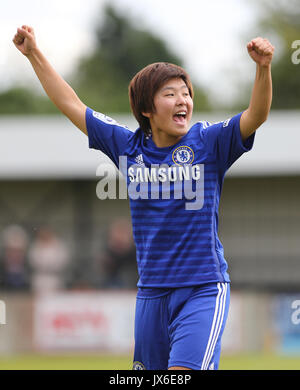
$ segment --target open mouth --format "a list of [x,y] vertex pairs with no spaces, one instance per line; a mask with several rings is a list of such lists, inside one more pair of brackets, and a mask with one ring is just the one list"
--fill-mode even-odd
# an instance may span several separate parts
[[184,124],[186,122],[186,118],[187,114],[186,111],[182,111],[177,113],[173,116],[173,120],[177,123]]

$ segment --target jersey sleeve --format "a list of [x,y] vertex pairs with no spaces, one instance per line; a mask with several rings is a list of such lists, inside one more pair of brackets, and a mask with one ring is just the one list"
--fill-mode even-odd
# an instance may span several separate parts
[[255,136],[255,132],[247,139],[243,143],[240,130],[240,119],[243,111],[235,116],[222,122],[220,122],[213,124],[206,122],[206,126],[203,126],[201,130],[203,139],[207,148],[216,158],[221,172],[224,173],[242,154],[251,150],[253,146]]
[[129,129],[124,126],[120,125],[113,119],[101,113],[95,111],[88,107],[86,108],[86,124],[89,143],[89,147],[101,151],[109,157],[119,169],[119,156],[121,156],[126,148],[129,138],[132,133]]

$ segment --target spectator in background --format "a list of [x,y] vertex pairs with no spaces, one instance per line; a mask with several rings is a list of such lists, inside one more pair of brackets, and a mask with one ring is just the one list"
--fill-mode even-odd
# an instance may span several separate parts
[[46,293],[56,291],[65,288],[65,283],[67,268],[70,261],[70,254],[67,247],[56,235],[53,231],[46,227],[43,227],[38,231],[35,239],[29,251],[29,261],[32,271],[32,278],[31,280],[33,292],[40,293]]
[[4,229],[2,236],[2,244],[0,279],[1,288],[12,291],[28,290],[29,286],[28,268],[27,259],[28,237],[25,231],[21,226],[15,225],[10,225]]
[[125,218],[119,218],[111,223],[108,229],[108,235],[104,252],[97,260],[96,269],[96,281],[97,287],[110,288],[132,288],[136,289],[137,278],[136,259],[135,247],[132,235],[132,228],[129,220]]

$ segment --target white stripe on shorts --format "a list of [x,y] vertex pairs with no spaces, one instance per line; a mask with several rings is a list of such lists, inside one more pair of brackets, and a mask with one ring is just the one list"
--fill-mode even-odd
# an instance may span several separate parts
[[207,370],[213,354],[215,347],[217,341],[222,327],[224,317],[226,301],[227,290],[228,284],[226,283],[218,283],[217,286],[219,291],[216,300],[215,310],[211,329],[206,349],[201,367],[201,370]]

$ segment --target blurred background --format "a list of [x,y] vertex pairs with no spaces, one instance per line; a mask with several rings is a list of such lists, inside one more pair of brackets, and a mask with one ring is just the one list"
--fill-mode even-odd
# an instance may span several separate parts
[[1,3],[0,48],[0,300],[5,303],[5,313],[0,314],[0,369],[52,368],[83,369],[131,369],[134,312],[137,276],[128,200],[99,200],[96,194],[98,165],[109,161],[102,153],[88,149],[87,138],[62,116],[45,95],[28,62],[14,47],[12,39],[17,27],[25,23],[34,27],[39,47],[62,76],[70,83],[84,103],[134,130],[138,127],[130,112],[127,91],[129,81],[143,66],[156,61],[168,61],[184,66],[191,76],[195,89],[195,120],[222,121],[248,107],[256,66],[247,55],[246,42],[257,36],[267,37],[277,48],[272,68],[274,88],[273,106],[269,119],[257,132],[254,149],[235,164],[226,177],[220,207],[220,237],[224,247],[232,282],[231,308],[223,340],[222,369],[300,369],[300,201],[300,134],[300,46],[300,1],[260,0],[196,1],[160,0],[96,0],[50,1],[27,0]]

